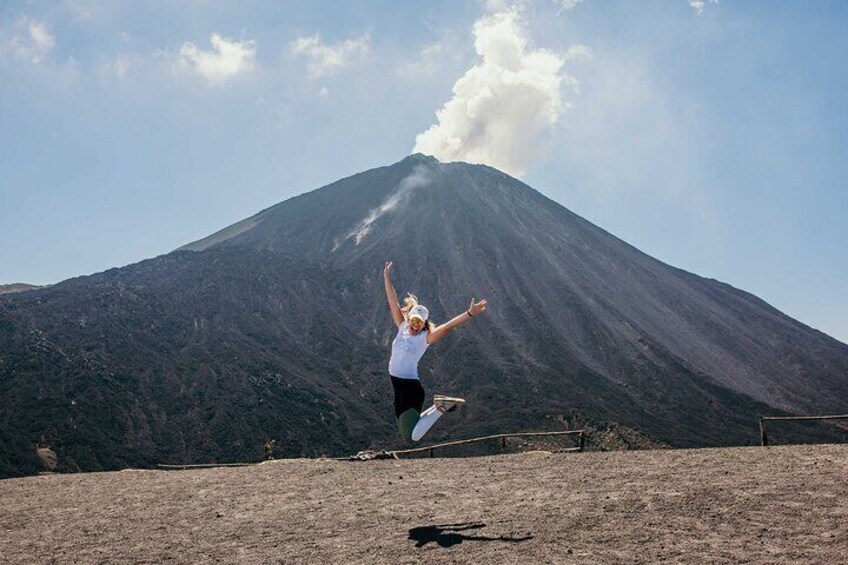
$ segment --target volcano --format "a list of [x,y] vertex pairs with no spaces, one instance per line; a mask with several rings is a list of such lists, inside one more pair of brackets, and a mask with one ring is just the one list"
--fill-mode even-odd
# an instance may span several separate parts
[[[428,440],[496,432],[562,428],[592,421],[619,426],[653,442],[682,447],[754,444],[759,414],[844,412],[848,399],[848,346],[787,316],[748,292],[663,264],[585,220],[516,179],[488,166],[444,163],[418,153],[392,165],[363,172],[293,198],[166,255],[44,288],[0,296],[0,472],[8,476],[39,471],[38,447],[56,452],[59,470],[101,470],[161,463],[221,462],[258,459],[265,441],[274,438],[283,456],[339,455],[365,448],[398,447],[386,363],[394,331],[382,287],[382,263],[393,259],[395,288],[417,294],[438,324],[463,311],[472,297],[489,299],[488,312],[453,332],[422,359],[421,376],[426,390],[465,397],[468,407],[438,423]],[[809,425],[785,430],[786,440],[811,440],[832,432]]]

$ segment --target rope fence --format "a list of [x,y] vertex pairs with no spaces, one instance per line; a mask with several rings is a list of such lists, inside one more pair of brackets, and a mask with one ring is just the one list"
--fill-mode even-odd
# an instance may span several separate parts
[[[330,460],[366,460],[392,458],[397,459],[402,455],[407,455],[426,452],[432,458],[436,450],[462,445],[478,443],[493,440],[500,440],[502,450],[506,449],[507,438],[522,437],[530,437],[577,436],[577,446],[558,450],[564,452],[584,452],[586,430],[578,430],[543,432],[522,432],[497,434],[436,444],[418,448],[399,450],[374,452],[370,451],[363,451],[353,456],[328,458]],[[177,470],[206,469],[220,467],[235,467],[255,465],[260,463],[253,462],[249,463],[220,463],[198,464],[157,464],[156,468],[164,470]]]
[[498,434],[448,442],[419,448],[389,451],[388,454],[395,458],[400,455],[404,455],[428,452],[429,457],[433,457],[434,450],[463,445],[478,443],[485,441],[501,439],[501,449],[506,449],[506,439],[512,437],[530,437],[551,436],[578,435],[578,446],[576,447],[563,449],[564,452],[583,452],[585,444],[585,430],[571,430],[569,431],[539,432],[525,432]]
[[201,469],[208,469],[220,467],[236,467],[251,466],[257,464],[252,462],[247,462],[243,463],[220,463],[198,464],[157,464],[155,468],[166,470],[178,470]]

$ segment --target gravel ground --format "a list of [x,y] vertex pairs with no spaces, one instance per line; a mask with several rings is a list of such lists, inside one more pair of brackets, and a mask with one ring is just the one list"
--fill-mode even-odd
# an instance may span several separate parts
[[120,472],[44,476],[0,481],[0,562],[7,563],[519,563],[848,563],[848,445],[821,445],[567,454],[540,452],[472,458],[361,461],[283,460],[246,467],[174,471],[129,470]]

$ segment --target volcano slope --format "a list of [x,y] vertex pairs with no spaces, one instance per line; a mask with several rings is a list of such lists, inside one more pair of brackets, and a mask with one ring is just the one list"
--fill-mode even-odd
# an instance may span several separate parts
[[[36,446],[52,448],[60,471],[96,471],[170,463],[248,461],[260,459],[265,441],[276,439],[283,457],[346,455],[365,448],[399,448],[386,367],[393,332],[380,275],[385,259],[395,260],[397,291],[417,293],[439,323],[466,309],[472,296],[488,298],[487,314],[459,328],[423,358],[420,372],[427,391],[467,398],[466,409],[427,436],[432,441],[501,432],[560,429],[587,419],[633,429],[653,441],[680,447],[756,444],[758,414],[843,413],[848,402],[848,346],[787,316],[745,291],[674,268],[650,257],[496,169],[414,155],[390,166],[369,170],[283,202],[170,254],[28,292],[0,295],[0,477],[39,472]],[[798,425],[784,431],[783,441],[845,440],[845,430]]]
[[368,461],[284,460],[248,467],[177,471],[137,471],[44,476],[0,481],[0,553],[5,563],[434,563],[729,563],[845,563],[848,556],[848,481],[848,445],[821,445],[563,454],[541,452],[469,458]]

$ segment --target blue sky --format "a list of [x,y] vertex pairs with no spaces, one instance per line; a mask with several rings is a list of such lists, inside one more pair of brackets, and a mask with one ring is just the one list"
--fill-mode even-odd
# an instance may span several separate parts
[[[417,136],[438,125],[431,148],[484,124],[494,134],[463,143],[456,155],[510,169],[534,188],[642,250],[670,264],[750,291],[799,320],[848,343],[848,163],[848,64],[848,2],[790,1],[583,0],[347,2],[4,0],[0,12],[0,282],[51,283],[160,255],[288,198],[362,170],[395,162],[414,150]],[[519,49],[522,84],[500,82],[490,65]],[[459,110],[473,107],[452,92],[461,77],[477,103],[490,86],[495,95],[474,106],[477,113],[468,124]],[[437,121],[436,110],[454,108]]]

